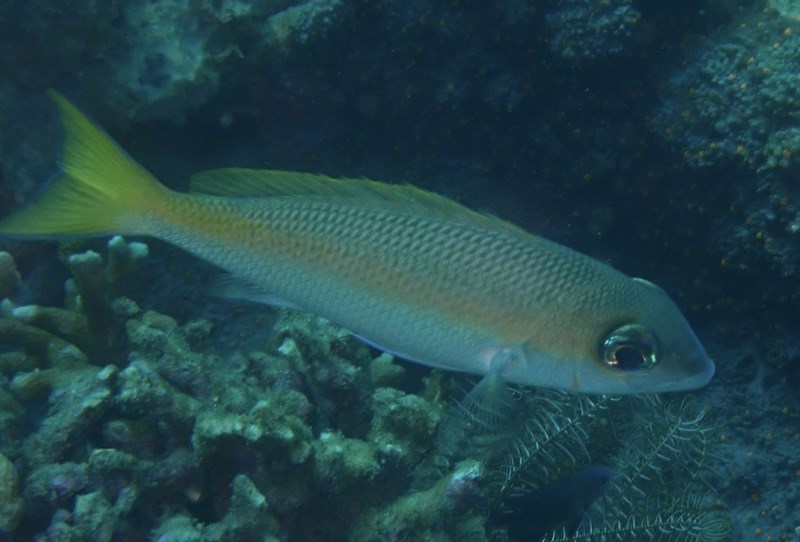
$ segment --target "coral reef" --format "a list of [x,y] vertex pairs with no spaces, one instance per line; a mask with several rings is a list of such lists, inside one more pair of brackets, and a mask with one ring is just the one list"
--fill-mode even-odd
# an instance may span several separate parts
[[[12,379],[0,402],[12,428],[2,442],[25,472],[20,497],[12,462],[0,462],[5,479],[3,528],[21,540],[29,537],[113,540],[117,533],[160,540],[276,540],[285,532],[324,532],[325,524],[333,525],[347,502],[321,517],[322,527],[305,525],[301,510],[320,498],[378,491],[377,481],[415,466],[429,445],[439,420],[435,404],[393,388],[372,388],[371,381],[400,383],[403,373],[385,354],[373,360],[369,350],[350,336],[313,316],[287,313],[276,323],[271,352],[236,353],[224,360],[210,347],[211,324],[203,320],[192,320],[182,326],[169,316],[139,309],[133,301],[114,297],[115,285],[140,263],[144,250],[116,238],[108,246],[108,264],[94,251],[65,256],[72,277],[66,284],[68,308],[31,306],[9,307],[1,321],[3,346],[21,349],[4,353],[3,373]],[[99,341],[112,350],[126,352],[116,365],[100,365],[105,358],[87,355]],[[107,332],[112,344],[90,332],[88,320],[108,313]],[[32,428],[18,420],[31,411],[42,411]],[[176,512],[163,517],[158,502],[168,503]],[[351,406],[352,412],[338,410],[340,400]],[[131,524],[131,514],[141,518]]]
[[557,3],[554,9],[545,16],[551,32],[548,45],[556,53],[564,58],[578,60],[592,60],[626,52],[631,41],[635,26],[641,17],[640,12],[635,9],[631,0],[618,0],[602,2],[587,0],[568,0]]
[[[719,367],[711,387],[697,394],[713,422],[725,425],[712,440],[725,461],[712,483],[732,515],[731,541],[796,537],[798,472],[798,355],[800,197],[798,187],[797,1],[792,0],[679,2],[583,1],[431,2],[427,0],[348,1],[344,0],[186,0],[48,3],[11,0],[0,3],[0,217],[30,199],[57,170],[52,158],[60,135],[41,94],[49,86],[65,92],[173,187],[180,189],[191,171],[214,166],[272,167],[418,184],[487,210],[663,286],[679,302]],[[441,404],[455,394],[453,379],[380,356],[339,329],[312,317],[204,298],[201,283],[215,272],[154,242],[148,264],[125,264],[139,251],[132,242],[66,241],[57,258],[52,244],[2,240],[0,258],[0,328],[0,451],[16,472],[17,488],[6,495],[3,540],[131,539],[186,540],[253,538],[403,540],[504,539],[502,495],[563,479],[593,460],[614,468],[622,487],[593,508],[584,526],[608,538],[653,527],[658,515],[638,490],[661,497],[667,522],[685,519],[711,527],[722,515],[698,493],[662,493],[640,479],[656,473],[629,460],[654,449],[654,439],[670,427],[694,434],[696,411],[671,401],[660,405],[614,404],[586,419],[560,399],[540,406],[555,419],[534,418],[547,431],[571,418],[589,435],[547,439],[507,411],[539,400],[536,395],[500,402],[492,415],[470,411],[452,417]],[[672,467],[696,462],[693,451],[665,469],[665,491],[690,475]],[[508,422],[491,436],[482,431],[497,413]],[[620,426],[632,448],[608,436]],[[549,447],[562,442],[576,462]],[[439,524],[418,502],[454,524]],[[432,431],[449,434],[437,447]],[[114,268],[118,242],[122,274]],[[539,448],[560,460],[548,463]]]
[[19,482],[17,473],[15,467],[5,455],[0,454],[0,533],[7,533],[12,532],[16,529],[20,522],[24,513],[25,507],[24,501],[19,494]]
[[[98,101],[114,111],[126,111],[129,119],[180,118],[188,110],[204,102],[217,93],[231,66],[240,62],[247,55],[257,56],[271,48],[287,49],[336,23],[341,0],[274,0],[254,3],[237,0],[210,1],[168,0],[157,2],[138,0],[121,4],[54,6],[42,9],[17,1],[7,3],[3,20],[4,50],[15,51],[14,41],[20,38],[11,26],[14,20],[23,20],[31,38],[36,40],[57,29],[63,29],[58,49],[42,39],[27,49],[26,65],[40,67],[25,74],[12,69],[8,71],[14,83],[43,89],[65,79],[59,74],[73,68],[81,70],[73,76],[81,80],[75,92]],[[5,59],[6,66],[20,61],[16,52]],[[93,66],[83,66],[82,61],[89,54],[93,59]]]
[[367,542],[384,539],[409,539],[425,541],[467,540],[479,542],[488,540],[481,517],[469,514],[470,509],[475,506],[477,502],[466,502],[462,500],[463,491],[453,488],[464,484],[477,485],[476,480],[480,475],[480,466],[474,462],[466,462],[457,466],[453,473],[443,478],[433,486],[423,490],[413,491],[388,505],[367,509],[363,515],[357,520],[349,539],[355,542]]
[[236,475],[231,484],[230,507],[228,513],[218,521],[210,524],[202,525],[188,515],[177,515],[168,517],[154,532],[152,539],[158,542],[222,542],[232,540],[250,540],[268,542],[276,542],[280,539],[273,534],[279,531],[277,523],[270,514],[267,502],[250,479],[243,475]]
[[267,21],[265,43],[267,47],[289,48],[298,43],[302,44],[308,41],[313,33],[323,32],[336,19],[336,13],[342,6],[342,0],[309,0],[290,7],[271,16]]
[[755,170],[766,170],[791,167],[793,155],[800,151],[795,112],[800,104],[800,98],[793,78],[800,65],[797,56],[793,54],[800,42],[796,21],[782,16],[776,11],[765,11],[748,17],[714,39],[685,70],[675,75],[670,81],[663,101],[655,116],[655,129],[663,137],[676,145],[689,165],[699,167],[740,164]]
[[[743,168],[756,178],[750,183],[732,183],[733,199],[729,216],[718,218],[715,242],[724,264],[747,270],[767,266],[774,269],[777,277],[794,275],[800,265],[800,197],[795,180],[799,170],[800,132],[797,117],[800,99],[795,78],[800,64],[795,52],[800,44],[800,27],[787,9],[788,3],[774,2],[773,8],[749,14],[718,36],[694,58],[687,68],[671,78],[663,99],[654,116],[653,129],[681,153],[686,164],[694,168],[713,168],[733,177]],[[730,186],[723,186],[716,191],[732,190]]]
[[380,452],[384,458],[390,458],[409,467],[415,465],[431,447],[432,438],[435,434],[440,421],[440,415],[436,407],[432,407],[427,401],[415,395],[409,395],[393,388],[376,388],[372,398],[373,417],[369,434],[370,440],[376,443]]

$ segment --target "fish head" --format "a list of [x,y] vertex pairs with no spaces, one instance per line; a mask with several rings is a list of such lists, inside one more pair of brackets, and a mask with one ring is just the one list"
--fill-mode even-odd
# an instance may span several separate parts
[[[589,356],[592,363],[577,364],[573,381],[579,390],[621,394],[638,393],[676,392],[692,390],[707,385],[715,371],[714,364],[678,307],[663,289],[643,279],[632,278],[628,286],[628,293],[619,297],[617,307],[608,313],[606,325],[598,328],[599,334],[595,335],[594,355]],[[615,319],[614,314],[625,316]]]
[[[565,337],[557,349],[541,348],[541,339],[535,338],[524,344],[520,356],[522,362],[509,368],[508,380],[535,385],[533,378],[539,379],[538,385],[582,393],[628,394],[688,391],[702,387],[709,382],[715,371],[715,366],[678,307],[661,288],[645,280],[625,277],[626,282],[621,291],[603,293],[602,301],[574,310],[568,322],[560,322],[550,331],[555,334],[558,328]],[[570,328],[570,333],[564,333],[564,328]]]
[[618,393],[648,393],[688,391],[705,386],[715,373],[715,366],[679,308],[663,289],[643,279],[633,278],[631,282],[632,293],[626,298],[629,305],[623,310],[630,315],[628,319],[610,327],[599,342],[594,364],[599,367],[598,373],[607,374],[606,379],[615,379],[618,383]]

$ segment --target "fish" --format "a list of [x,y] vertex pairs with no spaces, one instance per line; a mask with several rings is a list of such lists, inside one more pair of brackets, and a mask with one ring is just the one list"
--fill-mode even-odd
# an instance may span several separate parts
[[221,268],[227,275],[215,287],[219,295],[308,311],[338,324],[365,341],[396,356],[432,367],[481,376],[495,374],[508,383],[589,393],[620,394],[685,391],[705,386],[714,374],[714,365],[679,309],[664,291],[646,280],[632,278],[595,259],[531,233],[491,215],[475,211],[443,196],[408,185],[391,184],[365,179],[337,179],[315,173],[237,168],[214,169],[193,175],[188,193],[175,191],[162,184],[56,90],[48,93],[57,106],[63,130],[60,172],[36,200],[0,221],[0,237],[27,239],[114,235],[150,236],[165,241]]
[[591,465],[576,472],[559,478],[544,486],[522,495],[507,498],[503,504],[505,512],[499,520],[506,525],[508,533],[512,540],[527,541],[541,540],[547,534],[562,528],[569,534],[574,534],[582,523],[585,515],[593,503],[610,488],[614,470],[600,465]]

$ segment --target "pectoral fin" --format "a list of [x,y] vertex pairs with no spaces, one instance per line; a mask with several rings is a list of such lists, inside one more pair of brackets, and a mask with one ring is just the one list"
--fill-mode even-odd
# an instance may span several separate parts
[[261,287],[248,281],[229,274],[225,274],[218,277],[207,285],[206,292],[209,295],[226,299],[233,299],[244,300],[267,305],[297,309],[302,308],[275,295]]

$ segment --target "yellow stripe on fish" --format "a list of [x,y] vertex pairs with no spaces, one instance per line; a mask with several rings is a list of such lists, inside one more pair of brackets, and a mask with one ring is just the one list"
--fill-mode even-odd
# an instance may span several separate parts
[[472,211],[442,196],[412,187],[294,172],[221,168],[201,173],[192,178],[192,193],[177,193],[164,187],[58,93],[50,92],[60,111],[65,133],[62,174],[37,201],[0,222],[0,236],[47,237],[66,235],[140,234],[165,240],[225,269],[232,276],[221,287],[225,295],[308,310],[335,321],[372,344],[400,356],[430,366],[483,375],[495,372],[509,382],[584,392],[631,393],[689,390],[707,384],[715,368],[678,308],[661,289],[645,281],[629,277],[596,260],[526,232],[502,220]]

